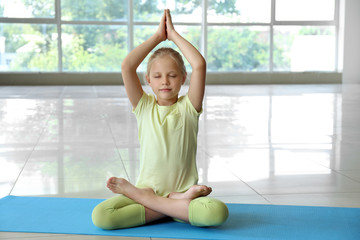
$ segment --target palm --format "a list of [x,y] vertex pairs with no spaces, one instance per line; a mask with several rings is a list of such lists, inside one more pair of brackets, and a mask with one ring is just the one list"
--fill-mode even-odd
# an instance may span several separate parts
[[157,33],[161,40],[164,41],[167,39],[166,26],[166,21],[165,12],[161,19],[160,23],[158,27]]
[[170,12],[169,10],[165,10],[166,22],[166,27],[167,39],[171,40],[171,36],[174,30],[175,30],[173,25],[171,17]]

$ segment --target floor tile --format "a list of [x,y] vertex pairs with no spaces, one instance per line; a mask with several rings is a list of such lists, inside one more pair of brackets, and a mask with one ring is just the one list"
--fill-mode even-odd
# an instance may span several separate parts
[[328,173],[321,173],[303,172],[305,173],[287,174],[282,174],[276,175],[270,174],[262,179],[251,181],[244,181],[259,193],[264,195],[268,194],[313,193],[344,193],[348,192],[355,193],[360,193],[360,183],[352,180],[339,174],[334,172]]
[[[202,113],[199,119],[198,148],[197,156],[199,183],[211,186],[213,190],[210,196],[228,203],[253,204],[271,204],[342,207],[360,207],[360,131],[358,126],[360,121],[360,85],[327,84],[323,85],[261,85],[207,86]],[[93,198],[105,199],[115,195],[104,186],[110,176],[124,177],[135,184],[139,173],[139,147],[137,123],[123,86],[0,86],[0,198],[10,194],[24,196]],[[84,239],[84,236],[22,233],[0,233],[0,239]],[[88,239],[117,239],[117,237],[95,236],[85,236]],[[185,86],[180,93],[185,95],[189,87]],[[144,86],[145,91],[151,91],[149,86]]]
[[234,196],[223,196],[215,197],[218,199],[226,203],[243,204],[270,204],[270,201],[269,201],[265,198],[259,195],[236,195]]
[[360,197],[360,193],[318,193],[316,194],[302,194],[280,195],[264,195],[265,198],[273,204],[280,205],[290,205],[311,206],[315,206],[338,207],[343,207],[360,208],[360,203],[359,199]]
[[348,177],[358,182],[360,182],[360,170],[349,170],[347,171],[338,171],[339,173]]

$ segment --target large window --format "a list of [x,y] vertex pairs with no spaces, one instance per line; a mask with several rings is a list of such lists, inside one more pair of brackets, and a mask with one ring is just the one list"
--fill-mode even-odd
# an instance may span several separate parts
[[[130,50],[138,45],[155,31],[164,8],[171,9],[176,29],[196,46],[206,58],[209,72],[269,72],[338,71],[339,0],[244,0],[240,1],[206,0],[81,0],[0,0],[0,72],[121,72],[121,62]],[[175,46],[170,42],[163,42],[161,46]],[[142,64],[140,70],[145,69]]]

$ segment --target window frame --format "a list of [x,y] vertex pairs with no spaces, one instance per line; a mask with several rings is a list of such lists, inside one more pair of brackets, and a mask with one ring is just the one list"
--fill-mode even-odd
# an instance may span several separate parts
[[[334,0],[335,2],[334,19],[329,21],[282,21],[276,20],[276,0],[271,0],[271,18],[269,23],[212,23],[207,21],[207,11],[209,3],[208,0],[201,0],[202,12],[201,23],[178,22],[174,22],[175,25],[200,26],[201,30],[200,51],[206,59],[208,50],[207,52],[208,26],[265,26],[269,27],[269,71],[259,71],[259,73],[280,73],[284,71],[274,71],[274,27],[279,26],[331,26],[335,27],[335,63],[334,70],[329,72],[338,72],[342,70],[341,67],[342,64],[339,60],[340,26],[339,22],[340,8],[340,0]],[[127,0],[128,8],[127,20],[123,21],[67,21],[61,19],[61,0],[54,0],[55,8],[55,18],[14,18],[0,17],[0,23],[12,23],[35,24],[55,24],[57,28],[58,40],[57,39],[58,53],[58,71],[55,73],[70,73],[67,71],[63,71],[63,67],[62,60],[63,56],[61,35],[62,31],[62,25],[70,24],[74,25],[78,24],[85,25],[103,25],[126,26],[128,31],[127,44],[128,52],[134,48],[134,26],[144,26],[146,25],[157,26],[159,22],[148,22],[134,21],[133,6],[133,0]],[[247,71],[234,71],[240,73],[247,73]],[[5,71],[1,73],[10,73]],[[23,73],[31,73],[29,72],[20,72]]]

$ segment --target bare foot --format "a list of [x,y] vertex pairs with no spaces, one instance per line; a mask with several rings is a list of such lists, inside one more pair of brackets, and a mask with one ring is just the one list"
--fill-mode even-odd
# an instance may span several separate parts
[[125,190],[126,186],[126,185],[131,184],[128,181],[123,178],[112,177],[108,179],[107,183],[107,187],[114,193],[123,194]]
[[114,193],[122,194],[128,196],[130,192],[134,192],[134,190],[138,192],[139,193],[150,195],[155,195],[155,193],[153,189],[149,188],[145,188],[141,189],[137,188],[125,179],[123,178],[112,177],[108,179],[107,183],[107,187]]
[[172,199],[191,199],[191,200],[196,198],[206,196],[208,195],[212,192],[212,188],[204,185],[193,185],[192,187],[185,192],[183,193],[174,192],[169,194],[168,197]]

